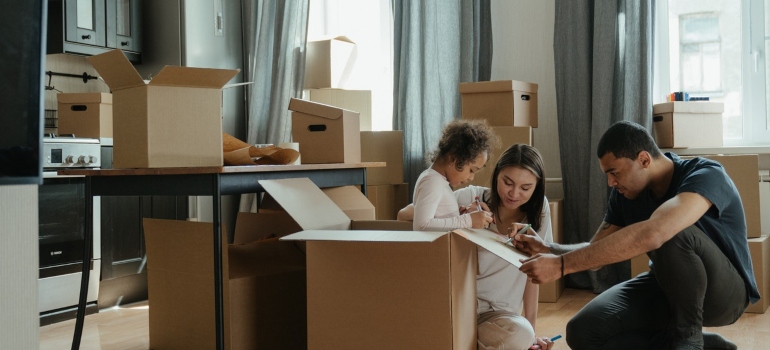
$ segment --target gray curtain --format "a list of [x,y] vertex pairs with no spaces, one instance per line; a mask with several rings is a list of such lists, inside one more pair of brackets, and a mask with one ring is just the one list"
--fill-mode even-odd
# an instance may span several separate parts
[[[246,87],[247,130],[246,135],[248,144],[279,143],[291,141],[291,121],[287,106],[291,97],[300,98],[304,81],[305,59],[309,0],[242,0],[244,71],[245,80],[254,83]],[[240,211],[250,211],[255,195],[244,195],[241,199]]]
[[[629,120],[637,122],[651,130],[654,0],[608,0],[604,1],[570,0],[556,2],[555,11],[554,46],[558,125],[565,205],[564,220],[566,243],[586,242],[592,238],[603,219],[609,191],[605,174],[601,170],[595,153],[597,144],[604,131],[616,121]],[[567,281],[571,287],[589,288],[598,293],[630,277],[630,266],[628,261],[605,267],[595,272],[587,272],[571,275]]]
[[425,154],[437,146],[443,126],[452,120],[460,117],[460,99],[458,88],[460,82],[488,80],[491,74],[492,41],[490,5],[489,0],[423,0],[419,1],[403,0],[393,0],[394,30],[394,76],[393,129],[404,131],[404,171],[405,181],[410,184],[410,199],[416,181],[422,171],[426,169]]

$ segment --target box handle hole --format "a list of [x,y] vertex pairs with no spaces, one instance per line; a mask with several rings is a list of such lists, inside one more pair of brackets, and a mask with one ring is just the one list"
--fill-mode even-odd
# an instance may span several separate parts
[[522,94],[521,96],[521,100],[528,101],[530,100],[530,95]]
[[87,110],[87,106],[85,105],[72,105],[71,108],[72,111],[85,111]]
[[653,122],[659,122],[663,121],[663,116],[654,116],[653,118]]
[[308,130],[311,132],[321,132],[326,131],[326,127],[327,128],[325,124],[318,124],[314,125],[310,125],[308,126]]

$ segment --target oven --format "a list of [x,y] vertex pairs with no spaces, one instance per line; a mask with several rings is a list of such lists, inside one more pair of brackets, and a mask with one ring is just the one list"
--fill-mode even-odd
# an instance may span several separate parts
[[[86,263],[90,266],[87,313],[96,312],[101,262],[100,217],[100,197],[94,197],[93,208],[86,208],[85,191],[85,177],[57,175],[57,170],[69,168],[99,168],[101,163],[99,158],[100,152],[99,139],[70,138],[46,136],[43,141],[43,183],[38,190],[39,254],[39,272],[38,289],[40,320],[42,326],[75,317],[78,303],[82,272],[84,243],[87,225],[92,226],[93,238],[93,259]],[[93,213],[91,222],[86,222],[86,214],[89,209]]]

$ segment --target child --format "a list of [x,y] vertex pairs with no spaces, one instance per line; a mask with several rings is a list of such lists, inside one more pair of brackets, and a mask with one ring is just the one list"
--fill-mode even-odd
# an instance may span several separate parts
[[497,142],[496,137],[485,121],[469,120],[454,120],[445,127],[437,149],[428,156],[432,165],[420,175],[415,185],[413,200],[414,204],[414,212],[413,229],[418,230],[448,230],[460,228],[485,228],[494,221],[489,210],[481,210],[484,206],[478,199],[471,204],[476,210],[460,215],[460,208],[453,193],[453,188],[458,188],[472,181],[475,173],[485,166],[493,143]]

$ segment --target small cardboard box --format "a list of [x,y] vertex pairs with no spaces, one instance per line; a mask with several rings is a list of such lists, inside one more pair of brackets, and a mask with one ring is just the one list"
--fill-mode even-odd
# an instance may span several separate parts
[[222,131],[222,88],[237,74],[239,70],[213,69],[171,66],[165,67],[147,84],[119,49],[87,58],[113,92],[113,168],[140,168],[223,166]]
[[474,82],[459,83],[459,89],[462,105],[462,117],[468,119],[485,119],[493,126],[529,126],[537,129],[538,123],[538,102],[537,95],[538,85],[534,83],[523,82],[514,80],[506,80],[502,81]]
[[[553,240],[556,243],[563,243],[563,199],[548,200],[551,217],[551,221]],[[566,286],[566,278],[562,278],[539,286],[539,302],[557,302]]]
[[[490,231],[465,229],[448,232],[350,230],[352,222],[308,179],[288,179],[284,180],[264,180],[259,183],[306,230],[281,238],[281,240],[307,241],[308,290],[308,349],[471,349],[476,347],[476,276],[477,268],[476,245],[481,246],[517,266],[522,255],[499,243]],[[307,227],[325,227],[325,229],[307,229]],[[396,222],[402,227],[409,222]],[[430,322],[425,321],[425,315],[430,315]]]
[[499,147],[492,150],[487,161],[486,166],[476,173],[471,184],[478,186],[491,187],[491,177],[494,171],[494,167],[502,153],[514,144],[522,144],[533,145],[533,137],[532,128],[528,126],[522,127],[512,126],[492,127],[494,132],[501,140]]
[[396,220],[398,211],[409,204],[408,184],[404,183],[395,185],[381,185],[367,186],[367,198],[375,207],[376,220]]
[[653,105],[653,127],[655,141],[660,148],[694,148],[721,147],[723,143],[723,129],[722,114],[724,110],[724,104],[715,102],[669,102]]
[[359,113],[361,131],[368,131],[372,130],[372,99],[370,90],[355,90],[333,89],[328,88],[324,89],[311,89],[307,90],[307,94],[308,100],[341,108],[348,110],[354,111]]
[[399,184],[404,183],[403,168],[403,131],[398,130],[396,131],[361,131],[361,160],[364,162],[386,162],[386,166],[382,168],[371,168],[367,169],[367,185],[378,185]]
[[311,41],[307,42],[306,47],[305,72],[304,89],[327,88],[344,88],[350,78],[356,56],[356,44],[348,38],[344,36],[338,36],[331,39]]
[[760,210],[760,179],[758,165],[758,155],[754,154],[748,154],[744,155],[706,155],[702,156],[716,161],[723,165],[724,169],[735,184],[741,197],[746,220],[748,238],[756,238],[761,236],[762,228]]
[[631,268],[631,278],[635,277],[641,273],[646,272],[650,270],[649,265],[649,256],[645,253],[637,256],[631,259],[630,258]]
[[[306,349],[306,287],[305,256],[294,243],[280,241],[275,238],[242,244],[227,245],[223,236],[223,281],[225,349]],[[150,349],[214,349],[216,344],[214,307],[212,223],[145,218],[143,223],[147,250]]]
[[108,93],[57,93],[58,107],[57,115],[58,121],[58,135],[72,134],[79,138],[113,138],[113,125],[112,94]]
[[293,141],[298,143],[303,164],[332,163],[361,163],[361,147],[359,123],[359,114],[355,112],[319,103],[291,98],[289,108],[292,112],[292,135]]
[[757,303],[748,305],[746,312],[751,313],[765,313],[770,303],[770,241],[767,234],[758,238],[749,239],[749,248],[755,277],[761,298]]

